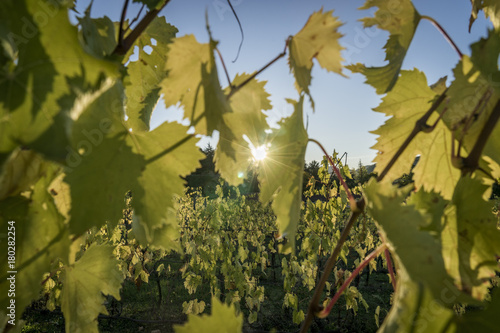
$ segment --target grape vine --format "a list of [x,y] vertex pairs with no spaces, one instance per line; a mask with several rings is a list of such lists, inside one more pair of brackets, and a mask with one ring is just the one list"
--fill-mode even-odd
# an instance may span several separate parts
[[[0,2],[0,206],[1,246],[6,248],[0,264],[0,326],[5,331],[21,329],[21,313],[42,291],[55,290],[50,304],[60,303],[68,332],[96,332],[98,313],[106,313],[103,294],[119,299],[124,278],[147,282],[150,273],[164,270],[154,263],[169,251],[185,251],[190,261],[184,272],[186,288],[194,292],[203,279],[209,282],[213,296],[211,316],[189,316],[187,324],[177,331],[197,331],[210,324],[241,331],[238,299],[245,297],[250,322],[257,319],[263,291],[255,281],[255,269],[268,263],[271,248],[262,244],[264,235],[274,230],[279,253],[293,253],[281,263],[288,292],[283,303],[294,310],[293,319],[305,333],[315,317],[326,317],[343,289],[352,302],[364,302],[348,282],[377,256],[384,254],[395,290],[392,308],[379,329],[383,331],[494,331],[500,296],[490,283],[499,270],[500,232],[490,196],[492,183],[500,177],[500,102],[498,58],[500,53],[500,12],[495,2],[473,0],[469,29],[481,10],[493,25],[487,36],[472,44],[470,56],[461,52],[435,20],[418,12],[410,0],[391,1],[369,0],[361,9],[377,8],[372,17],[363,18],[364,26],[385,30],[390,34],[385,49],[387,65],[369,68],[363,64],[342,65],[340,33],[341,20],[328,11],[313,12],[300,32],[285,39],[283,52],[253,73],[226,74],[229,84],[222,89],[215,56],[222,58],[207,21],[208,43],[199,43],[193,35],[177,37],[178,30],[158,14],[168,8],[169,0],[136,0],[148,8],[146,14],[126,23],[129,0],[124,1],[120,22],[90,16],[90,6],[73,26],[68,17],[74,1],[29,0]],[[375,111],[390,117],[377,131],[376,179],[371,179],[356,198],[344,180],[348,172],[324,151],[339,183],[327,190],[339,194],[323,205],[306,204],[305,223],[301,224],[303,162],[308,142],[322,145],[309,137],[303,123],[303,102],[308,98],[314,106],[311,84],[314,62],[326,70],[342,75],[344,69],[365,75],[367,83],[384,97]],[[215,152],[216,169],[230,185],[239,185],[252,164],[259,178],[259,201],[277,217],[257,225],[266,228],[254,234],[248,231],[257,226],[248,212],[220,199],[195,218],[186,220],[180,199],[184,193],[184,178],[198,168],[203,155],[196,146],[196,134],[211,135],[217,130],[221,135]],[[450,84],[444,79],[430,85],[422,71],[400,69],[421,21],[430,20],[452,44],[460,57]],[[286,56],[295,80],[298,98],[286,100],[295,110],[275,128],[269,126],[264,111],[272,109],[264,82],[257,75]],[[183,107],[189,126],[166,122],[151,131],[150,117],[157,102]],[[359,254],[358,267],[333,289],[329,276],[351,248]],[[305,314],[290,287],[300,282],[314,292]],[[418,155],[413,184],[399,188],[393,182],[406,172]],[[187,303],[184,309],[195,313],[203,311],[200,302]],[[460,316],[452,310],[464,304],[477,308]],[[267,157],[257,164],[251,153],[258,147]],[[325,287],[333,299],[323,308]],[[124,208],[129,214],[130,225],[121,223]],[[4,234],[15,228],[15,242]],[[237,222],[227,211],[246,217]],[[122,241],[131,231],[131,245]],[[231,307],[216,300],[222,295]],[[373,219],[377,230],[365,226]]]

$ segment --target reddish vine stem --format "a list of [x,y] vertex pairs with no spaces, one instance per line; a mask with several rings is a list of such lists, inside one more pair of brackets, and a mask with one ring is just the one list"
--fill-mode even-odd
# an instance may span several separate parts
[[427,125],[427,121],[435,110],[439,107],[446,97],[447,89],[446,89],[431,106],[429,110],[419,119],[417,120],[413,129],[406,139],[383,170],[377,178],[378,182],[382,181],[384,177],[385,177],[397,160],[415,137],[419,133],[423,131],[427,133],[431,132],[437,124],[437,122],[432,126]]
[[354,206],[351,206],[351,213],[348,221],[340,236],[340,237],[332,253],[326,262],[324,270],[320,280],[316,286],[315,291],[310,301],[307,314],[301,328],[300,332],[306,333],[313,319],[322,309],[319,303],[325,284],[336,263],[338,256],[356,220],[363,211],[365,207],[365,203],[363,197],[355,202]]
[[389,250],[386,247],[384,253],[387,263],[388,270],[391,278],[391,282],[394,290],[396,290],[396,283],[394,271],[390,254]]
[[336,165],[320,142],[314,139],[310,138],[309,138],[308,142],[309,141],[317,144],[323,152],[328,159],[330,164],[331,165],[334,172],[345,190],[348,196],[350,203],[351,207],[355,206],[356,205],[356,201],[346,182],[345,181]]
[[218,48],[215,48],[215,52],[216,51],[218,55],[224,70],[228,83],[228,84],[231,90],[233,88],[229,74],[227,69],[223,58]]
[[255,72],[243,82],[236,86],[231,87],[231,89],[229,93],[226,98],[229,99],[232,95],[238,91],[252,80],[258,75],[261,73],[278,60],[286,55],[286,50],[287,52],[289,42],[292,38],[290,36],[286,41],[284,51],[278,55],[268,63],[262,67],[262,68]]
[[59,270],[54,271],[50,272],[50,274],[40,283],[42,286],[45,285],[46,282],[51,278],[56,275]]
[[454,49],[462,60],[463,54],[453,40],[446,31],[436,20],[431,17],[422,14],[421,19],[425,19],[431,22],[445,38],[448,42]]
[[323,318],[327,317],[338,300],[344,291],[350,284],[355,277],[367,266],[369,262],[379,255],[383,250],[387,251],[385,244],[382,244],[376,249],[368,255],[352,273],[346,281],[342,285],[328,304],[325,309],[322,310],[318,315],[319,318]]

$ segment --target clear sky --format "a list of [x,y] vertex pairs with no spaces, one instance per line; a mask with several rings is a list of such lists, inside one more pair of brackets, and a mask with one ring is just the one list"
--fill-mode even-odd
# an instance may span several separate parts
[[[214,39],[220,40],[219,47],[231,77],[240,72],[250,73],[260,68],[282,51],[287,37],[298,32],[306,22],[311,13],[320,9],[331,10],[344,24],[340,30],[344,36],[339,42],[345,48],[343,55],[345,64],[361,62],[373,66],[383,66],[385,55],[382,49],[388,36],[384,31],[373,29],[364,29],[358,19],[372,15],[376,9],[356,10],[365,3],[357,0],[313,0],[309,1],[287,0],[231,0],[242,24],[245,37],[239,58],[233,63],[241,38],[237,23],[225,0],[171,0],[160,14],[179,29],[178,36],[194,34],[199,42],[208,42],[208,37],[205,27],[205,12],[208,12],[209,21]],[[320,141],[330,153],[335,150],[341,154],[347,152],[349,165],[355,168],[360,160],[369,165],[377,152],[369,148],[375,144],[376,136],[368,132],[379,127],[384,121],[384,115],[371,111],[380,103],[380,97],[371,86],[364,84],[364,76],[344,71],[348,78],[323,71],[316,62],[313,68],[313,77],[311,91],[317,107],[314,114],[306,101],[305,121],[310,136]],[[421,21],[404,63],[403,69],[417,68],[425,73],[430,84],[443,76],[453,77],[451,71],[458,61],[458,56],[441,35],[428,21]],[[415,0],[414,5],[421,14],[433,17],[444,27],[465,54],[470,54],[469,45],[487,33],[488,23],[481,12],[470,33],[468,28],[471,5],[469,0]],[[260,75],[258,79],[267,81],[266,87],[271,96],[273,111],[268,115],[271,123],[292,112],[289,104],[285,102],[285,98],[298,98],[287,61],[284,57]],[[92,17],[108,16],[115,21],[119,20],[123,1],[111,0],[95,0],[92,10]],[[152,123],[153,127],[168,119],[181,121],[182,111],[165,108],[161,100],[153,114]],[[305,161],[321,160],[323,153],[314,144],[308,144]],[[136,4],[130,4],[127,17],[134,18],[140,7]],[[77,10],[82,14],[90,0],[77,0]],[[219,68],[220,83],[226,87],[227,83],[221,68]],[[217,138],[201,140],[203,146],[209,142],[215,146]]]

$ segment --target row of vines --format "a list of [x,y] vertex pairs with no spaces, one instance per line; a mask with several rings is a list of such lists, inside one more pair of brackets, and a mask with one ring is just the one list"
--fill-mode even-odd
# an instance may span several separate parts
[[[244,312],[246,325],[251,329],[296,329],[304,319],[307,303],[327,259],[336,244],[349,212],[348,199],[327,171],[326,158],[323,166],[319,171],[319,179],[311,178],[302,209],[302,217],[296,237],[297,242],[293,253],[281,253],[284,239],[277,239],[276,218],[270,209],[261,205],[255,196],[243,197],[235,187],[224,195],[222,186],[218,186],[215,199],[204,198],[199,191],[191,191],[186,195],[178,198],[177,212],[180,223],[179,249],[175,252],[162,250],[156,250],[141,246],[134,238],[131,210],[133,197],[127,196],[128,208],[124,210],[124,218],[113,230],[108,226],[90,231],[81,250],[81,254],[93,246],[109,245],[114,248],[113,252],[125,279],[140,288],[146,282],[158,288],[158,300],[151,300],[152,307],[162,303],[163,293],[161,283],[176,274],[182,276],[183,284],[191,300],[172,305],[182,308],[183,313],[198,315],[208,311],[212,297],[235,307],[236,313]],[[332,298],[364,258],[381,244],[373,220],[366,216],[359,219],[354,231],[344,245],[333,275],[327,283],[326,297]],[[379,324],[380,306],[370,309],[357,287],[360,276],[356,276],[358,282],[345,284],[349,288],[342,295],[343,317],[349,310],[354,315],[360,310],[370,314],[371,328]],[[60,308],[61,283],[58,272],[47,277],[41,299],[42,305],[51,310]],[[365,271],[366,285],[371,272],[377,270],[377,261],[373,260]],[[378,269],[388,276],[385,260],[381,255]],[[109,313],[116,313],[116,300],[109,300],[107,309]],[[270,295],[266,288],[279,289],[279,299]],[[387,299],[378,298],[386,314],[388,307],[382,303],[389,301],[387,293]],[[183,264],[176,273],[170,268],[173,263]],[[261,309],[265,303],[273,303],[268,306],[271,312],[263,313]],[[326,199],[313,202],[310,198],[319,195]],[[149,318],[134,317],[139,322],[147,322]],[[165,320],[165,327],[169,327],[169,321]],[[342,170],[349,175],[347,167]],[[338,324],[329,324],[334,327],[339,328]],[[385,284],[390,285],[388,277]],[[289,309],[284,314],[282,309]]]
[[[2,257],[0,264],[0,327],[6,331],[21,331],[23,310],[46,289],[55,288],[50,307],[60,304],[67,332],[98,332],[98,315],[106,312],[106,297],[118,300],[125,276],[145,283],[153,271],[144,268],[143,259],[158,262],[151,250],[182,252],[187,263],[183,271],[184,284],[193,294],[206,283],[212,295],[210,316],[191,316],[176,332],[202,331],[208,327],[220,331],[240,332],[245,310],[247,323],[258,321],[265,291],[259,284],[269,262],[280,266],[285,294],[282,301],[303,333],[330,314],[343,291],[353,309],[364,297],[349,285],[351,279],[383,253],[394,292],[391,309],[380,326],[380,331],[444,332],[499,331],[500,292],[491,289],[500,265],[500,232],[490,196],[492,183],[500,178],[500,95],[498,59],[500,54],[500,7],[497,1],[473,0],[469,29],[482,11],[491,23],[487,36],[470,45],[470,55],[461,51],[436,20],[417,11],[410,0],[368,0],[361,9],[377,9],[362,20],[364,25],[386,31],[390,35],[384,50],[387,63],[379,67],[343,63],[340,27],[343,22],[330,11],[315,11],[297,34],[283,38],[283,51],[254,73],[229,74],[207,21],[208,43],[199,43],[193,35],[184,35],[158,14],[169,5],[170,0],[136,0],[146,9],[127,18],[129,0],[124,0],[120,22],[90,16],[92,3],[73,25],[67,14],[75,8],[73,0],[4,0],[0,2],[0,214]],[[311,85],[313,65],[340,75],[347,71],[362,74],[383,100],[375,110],[389,117],[377,131],[375,177],[361,189],[349,189],[342,171],[317,140],[310,138],[304,126],[303,105],[309,100],[314,107]],[[244,203],[238,209],[222,198],[189,212],[178,199],[184,192],[184,178],[198,168],[203,155],[197,147],[198,135],[212,136],[216,131],[220,134],[213,161],[222,178],[235,187],[243,183],[245,172],[260,159],[254,169],[259,181],[259,202],[276,216],[259,221],[259,228]],[[421,21],[431,21],[454,48],[458,60],[452,76],[430,84],[422,71],[400,69]],[[307,204],[301,216],[304,159],[308,143],[321,147],[339,183],[322,194],[329,199],[326,203]],[[294,112],[271,128],[265,112],[272,109],[265,83],[257,75],[286,57],[295,82],[296,96],[287,100]],[[151,115],[158,102],[183,109],[188,126],[167,121],[151,130]],[[414,183],[402,188],[394,184],[419,155],[419,162],[412,171]],[[297,284],[308,290],[314,289],[304,309],[296,291]],[[202,301],[186,302],[185,312],[202,312]],[[475,310],[459,315],[455,309],[466,306]],[[126,208],[128,222],[117,230]],[[153,272],[162,273],[166,266],[159,264]],[[357,260],[354,266],[348,263],[353,252]],[[230,217],[232,210],[245,219]]]

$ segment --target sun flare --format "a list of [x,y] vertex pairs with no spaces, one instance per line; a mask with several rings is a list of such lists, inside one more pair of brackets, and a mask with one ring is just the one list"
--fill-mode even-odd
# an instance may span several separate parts
[[264,160],[267,156],[267,147],[264,145],[260,145],[262,146],[255,147],[251,147],[251,152],[254,159],[257,162]]

